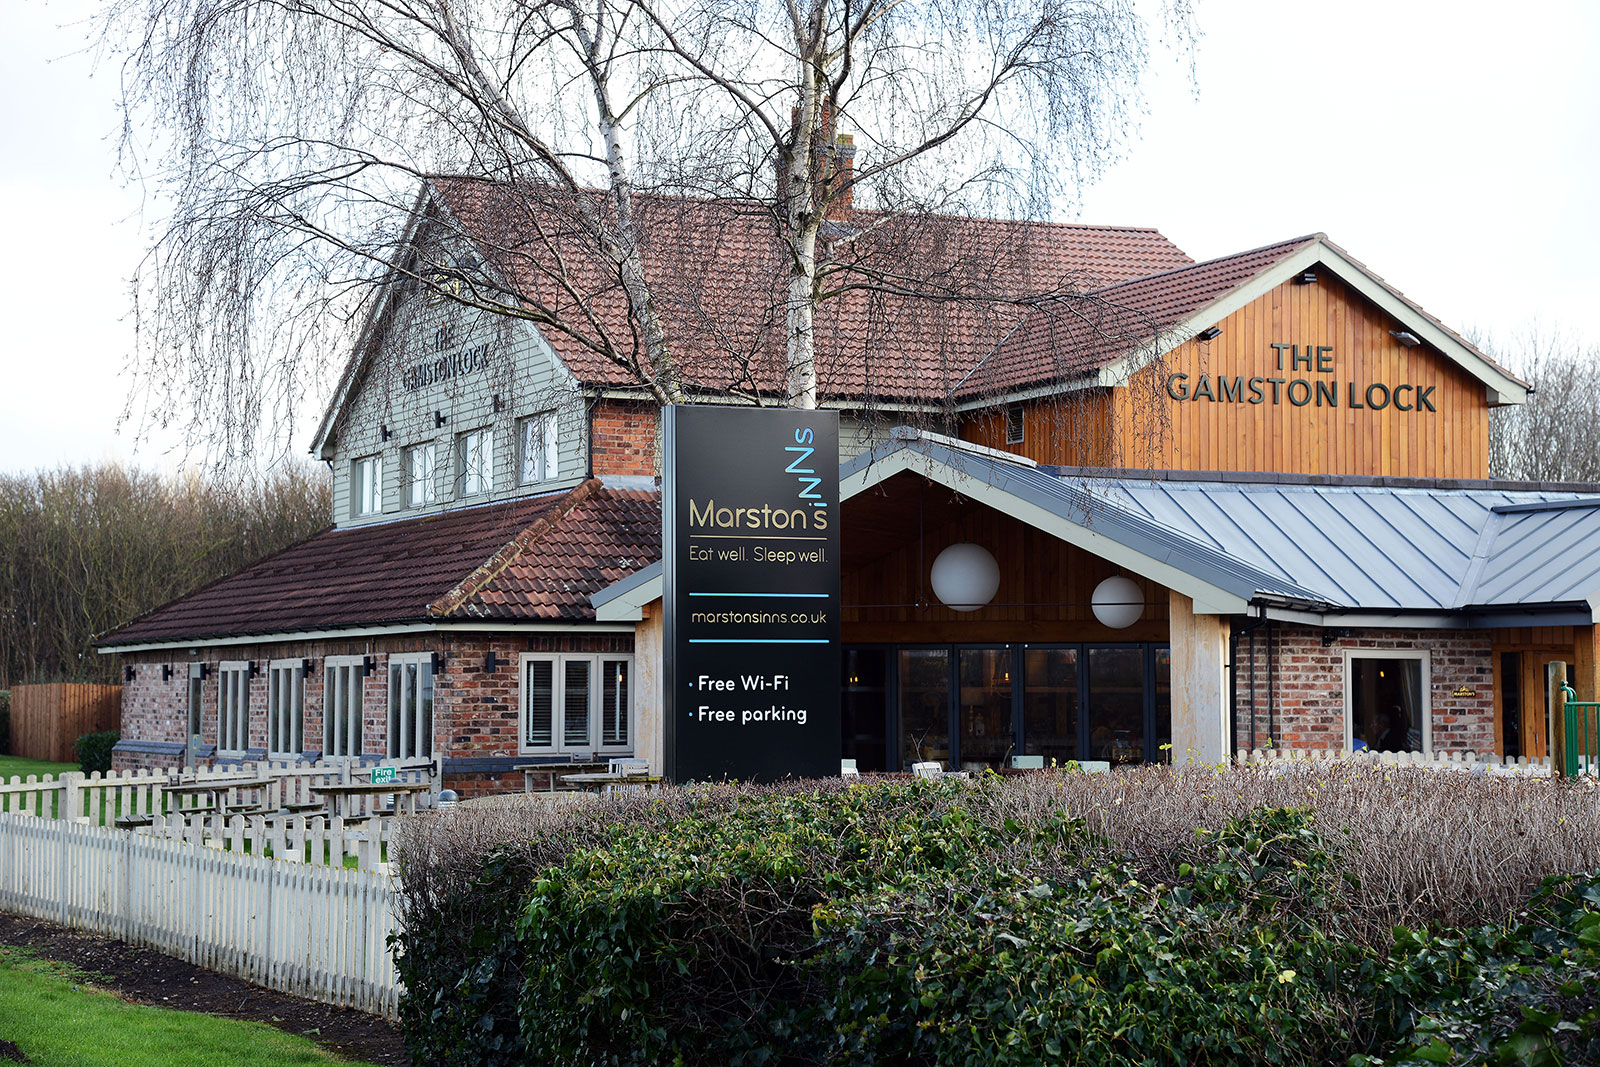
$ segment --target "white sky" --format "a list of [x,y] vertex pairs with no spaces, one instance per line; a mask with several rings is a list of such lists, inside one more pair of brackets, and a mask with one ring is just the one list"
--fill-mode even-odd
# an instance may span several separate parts
[[[1517,5],[1457,0],[1349,0],[1319,6],[1272,0],[1200,0],[1199,97],[1169,58],[1156,57],[1141,136],[1118,166],[1087,191],[1076,217],[1083,222],[1154,225],[1195,258],[1204,259],[1319,230],[1452,327],[1506,337],[1536,321],[1599,344],[1600,256],[1600,213],[1600,4],[1579,0],[1528,0]],[[123,370],[134,344],[126,280],[140,261],[139,193],[121,188],[114,174],[116,69],[94,70],[81,50],[92,0],[0,0],[0,189],[9,208],[7,254],[0,265],[0,472],[115,457],[168,468],[180,458],[172,435],[135,442],[136,425],[117,425],[132,382]]]

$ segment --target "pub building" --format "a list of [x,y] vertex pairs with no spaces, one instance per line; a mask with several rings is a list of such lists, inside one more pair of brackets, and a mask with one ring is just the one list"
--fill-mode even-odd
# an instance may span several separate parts
[[[967,770],[1023,762],[1217,760],[1249,748],[1399,751],[1543,759],[1551,752],[1550,685],[1564,673],[1585,701],[1597,696],[1595,605],[1600,602],[1600,489],[1488,480],[1489,409],[1524,402],[1530,388],[1319,233],[1197,264],[1152,228],[965,222],[967,236],[1005,250],[994,262],[1035,292],[1072,278],[1084,298],[1002,317],[904,315],[917,328],[875,333],[867,295],[846,293],[818,317],[819,379],[839,422],[839,755],[866,771],[898,771],[924,760]],[[124,657],[121,767],[261,759],[435,759],[444,784],[466,794],[544,787],[620,755],[665,761],[660,410],[619,367],[560,332],[466,308],[397,281],[371,315],[312,446],[333,470],[331,527],[101,636],[101,650]],[[740,293],[781,310],[781,269],[759,215],[679,201],[678,239],[649,255],[692,258],[709,292]],[[737,304],[663,299],[667,331],[748,353],[737,366],[711,349],[685,358],[708,391],[739,376],[769,403],[783,392],[783,325]],[[420,200],[411,236],[420,257],[439,218],[477,240],[477,270],[528,270],[491,252],[517,246],[490,184],[434,178]],[[626,326],[626,303],[599,271],[586,300],[596,315]]]

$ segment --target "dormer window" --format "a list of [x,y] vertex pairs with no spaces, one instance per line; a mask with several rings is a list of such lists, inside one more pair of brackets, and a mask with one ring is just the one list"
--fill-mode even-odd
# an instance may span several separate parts
[[456,481],[458,498],[488,493],[492,487],[492,439],[490,429],[485,427],[459,434],[456,440]]
[[525,485],[556,478],[559,472],[557,418],[555,412],[545,412],[518,419],[519,465],[519,483]]
[[377,455],[358,458],[352,462],[351,492],[353,513],[358,517],[376,514],[382,510],[382,457]]

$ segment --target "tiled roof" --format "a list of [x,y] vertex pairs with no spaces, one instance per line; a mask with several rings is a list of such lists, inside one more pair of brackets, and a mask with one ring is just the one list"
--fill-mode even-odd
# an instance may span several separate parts
[[[1041,293],[1077,293],[1188,265],[1193,261],[1154,229],[972,219],[935,215],[890,218],[859,210],[846,225],[829,223],[833,265],[846,268],[828,283],[843,290],[823,303],[816,321],[819,385],[824,399],[941,400],[1010,332]],[[700,387],[781,393],[785,382],[785,260],[772,219],[755,204],[647,196],[639,199],[637,220],[652,291],[685,380]],[[463,178],[435,178],[432,186],[460,228],[517,287],[571,322],[591,313],[614,337],[631,338],[628,308],[617,275],[607,271],[580,224],[562,221],[561,208],[530,210],[527,198],[505,185]],[[636,375],[584,342],[547,325],[543,332],[581,382],[601,386],[638,384]]]
[[1100,288],[1081,297],[1063,299],[1042,307],[1029,316],[956,391],[959,398],[993,395],[1033,385],[1063,380],[1095,370],[1130,350],[1144,344],[1322,236],[1310,235]]
[[606,489],[592,480],[572,490],[387,523],[327,530],[146,614],[100,638],[107,647],[230,636],[322,630],[412,622],[492,618],[513,621],[592,621],[590,594],[660,557],[660,496],[651,491]]

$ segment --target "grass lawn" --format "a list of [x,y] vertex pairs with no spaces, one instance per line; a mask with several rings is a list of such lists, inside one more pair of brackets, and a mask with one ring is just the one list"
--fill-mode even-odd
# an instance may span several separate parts
[[32,956],[24,950],[0,945],[0,1040],[14,1042],[32,1063],[44,1067],[119,1067],[128,1064],[195,1067],[239,1067],[352,1063],[323,1050],[308,1039],[261,1024],[126,1003],[107,993],[85,987],[81,976],[68,967]]
[[26,758],[9,755],[0,755],[0,781],[7,781],[14,776],[36,775],[42,778],[47,775],[58,775],[68,772],[75,772],[79,770],[78,763],[60,763]]

